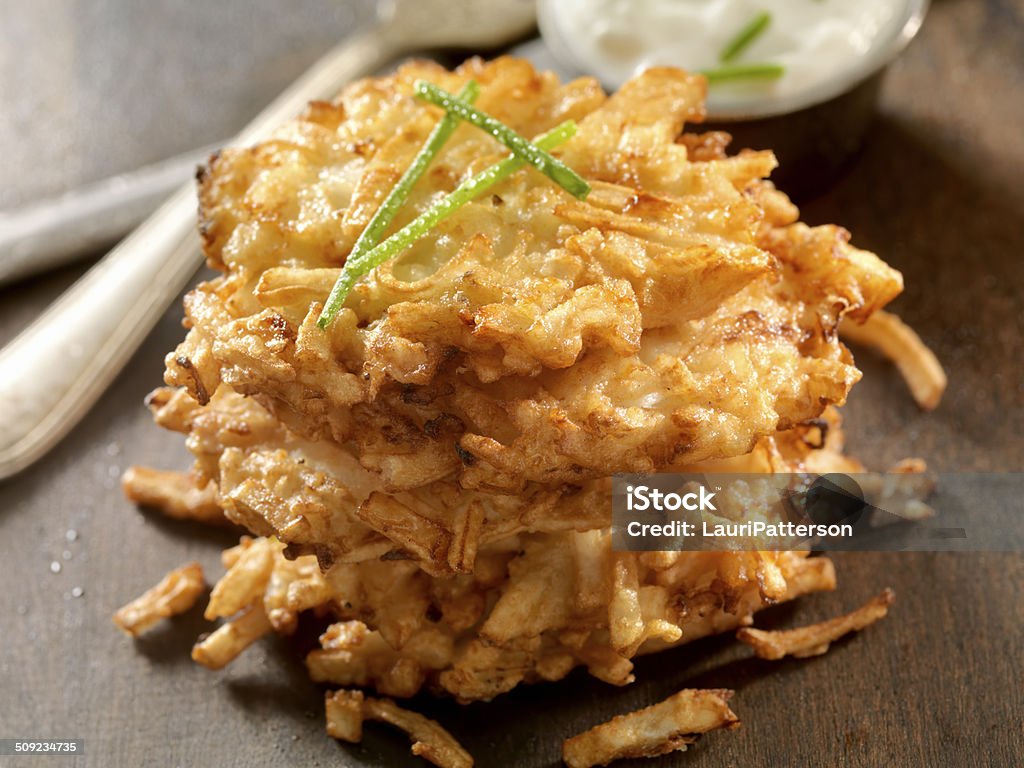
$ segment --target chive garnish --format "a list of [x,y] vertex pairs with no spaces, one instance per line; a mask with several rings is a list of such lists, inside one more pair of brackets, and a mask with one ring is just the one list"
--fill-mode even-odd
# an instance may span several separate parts
[[[460,118],[451,112],[447,112],[434,128],[410,165],[379,207],[354,245],[345,263],[356,261],[377,245],[416,183],[457,128]],[[344,303],[344,296],[337,296],[342,280],[338,279],[317,321],[319,328],[326,328]],[[471,104],[479,96],[479,85],[470,79],[459,93],[459,97]]]
[[[513,154],[468,179],[404,227],[357,259],[348,259],[318,320],[318,326],[324,327],[331,322],[341,307],[358,278],[400,253],[426,234],[441,221],[523,167],[527,161],[517,155]],[[532,143],[541,150],[549,150],[565,142],[576,133],[576,125],[571,119],[539,137]]]
[[769,63],[761,64],[739,64],[701,71],[700,74],[704,75],[711,84],[728,81],[748,79],[776,79],[784,75],[785,69],[782,65]]
[[415,85],[415,95],[438,106],[487,132],[507,147],[517,156],[526,162],[531,164],[576,197],[584,200],[590,191],[590,185],[570,168],[517,133],[500,121],[484,113],[462,100],[426,81],[420,80]]
[[767,12],[761,12],[743,27],[722,50],[719,56],[719,60],[724,63],[728,63],[734,60],[766,30],[771,21],[771,14]]

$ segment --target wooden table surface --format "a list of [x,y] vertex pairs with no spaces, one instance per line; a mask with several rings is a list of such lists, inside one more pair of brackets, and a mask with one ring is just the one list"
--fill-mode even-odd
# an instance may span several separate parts
[[[323,734],[322,691],[311,685],[287,640],[261,642],[221,674],[208,672],[188,660],[191,643],[206,627],[196,610],[133,642],[116,632],[109,618],[115,608],[153,583],[168,569],[193,558],[219,574],[218,552],[232,537],[141,513],[121,499],[117,477],[131,462],[183,468],[188,460],[180,439],[153,426],[141,400],[160,380],[163,356],[182,335],[179,306],[172,307],[117,382],[72,435],[34,468],[0,486],[0,737],[85,738],[83,758],[36,758],[47,764],[106,766],[297,766],[416,765],[404,737],[383,727],[369,727],[364,745],[344,748]],[[519,689],[491,703],[465,706],[418,699],[413,705],[439,719],[476,755],[481,766],[549,766],[557,764],[561,739],[618,713],[653,702],[685,686],[733,687],[742,729],[706,737],[689,751],[648,765],[1020,766],[1024,735],[1024,562],[1019,554],[852,553],[836,556],[841,589],[770,610],[760,624],[785,627],[835,615],[889,584],[898,594],[890,617],[818,658],[804,661],[760,662],[728,638],[713,638],[638,662],[636,685],[616,690],[577,672],[561,683]],[[1024,340],[1024,4],[1007,0],[936,0],[920,37],[892,70],[864,154],[829,193],[804,205],[806,221],[843,223],[859,245],[876,251],[906,274],[907,290],[894,306],[938,353],[950,373],[950,392],[936,413],[918,413],[895,372],[867,353],[857,357],[866,374],[846,409],[851,451],[876,468],[908,455],[923,456],[937,471],[1019,471],[1024,457]],[[0,291],[0,340],[7,340],[79,273],[71,269]],[[8,123],[0,133],[4,155],[21,158],[0,170],[11,200],[35,190]],[[56,185],[82,147],[67,143],[33,159]],[[0,82],[14,82],[10,62],[0,57]],[[32,758],[0,757],[0,766],[34,764]],[[312,52],[278,65],[298,71]]]

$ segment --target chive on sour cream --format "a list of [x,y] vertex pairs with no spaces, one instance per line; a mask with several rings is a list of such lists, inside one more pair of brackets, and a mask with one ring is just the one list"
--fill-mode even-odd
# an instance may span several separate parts
[[[787,113],[836,96],[885,66],[918,29],[924,0],[539,0],[539,26],[550,49],[561,64],[596,75],[609,87],[616,87],[644,68],[656,65],[672,65],[691,71],[713,71],[728,67],[773,66],[775,76],[712,80],[708,96],[708,111],[710,118],[733,119]],[[726,64],[721,56],[752,21],[766,13],[770,21]]]

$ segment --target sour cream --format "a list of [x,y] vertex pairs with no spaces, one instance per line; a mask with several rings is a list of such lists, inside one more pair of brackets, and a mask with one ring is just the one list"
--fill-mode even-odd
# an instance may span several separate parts
[[593,73],[612,89],[646,67],[667,64],[693,71],[721,68],[720,53],[751,20],[764,11],[772,16],[768,27],[731,63],[781,64],[785,72],[776,79],[738,80],[714,83],[709,89],[708,110],[713,117],[763,116],[791,111],[833,97],[884,66],[900,46],[900,39],[912,37],[920,22],[923,0],[540,0],[539,21],[547,45],[562,64]]

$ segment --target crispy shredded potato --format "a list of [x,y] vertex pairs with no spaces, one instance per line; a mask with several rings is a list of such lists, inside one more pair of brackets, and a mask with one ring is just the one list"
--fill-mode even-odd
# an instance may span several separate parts
[[[452,73],[426,62],[407,63],[393,76],[354,83],[331,104],[320,103],[258,147],[225,150],[200,175],[201,228],[208,262],[223,274],[186,297],[188,337],[167,359],[166,382],[148,401],[159,424],[185,433],[196,460],[193,475],[237,524],[285,543],[289,556],[315,555],[322,568],[380,557],[413,561],[434,577],[473,572],[482,547],[522,534],[599,530],[607,525],[608,473],[676,468],[746,457],[779,434],[806,428],[843,400],[860,374],[834,332],[843,316],[864,321],[901,291],[902,277],[872,254],[854,248],[841,227],[806,227],[792,203],[766,180],[776,161],[765,150],[726,155],[722,136],[688,136],[682,131],[703,116],[704,82],[675,69],[651,68],[608,98],[590,78],[563,84],[522,61],[505,58],[486,63],[474,59]],[[580,201],[527,168],[451,216],[415,246],[362,279],[327,333],[314,322],[351,246],[437,119],[438,111],[409,96],[419,77],[456,90],[471,78],[482,85],[479,106],[528,136],[574,118],[579,132],[558,152],[594,186],[587,201]],[[483,132],[462,125],[413,192],[396,225],[401,225],[457,183],[507,152]],[[614,626],[618,647],[637,643],[636,607],[619,588],[615,604],[634,613]],[[294,618],[281,608],[270,618],[287,627]]]
[[[426,689],[464,702],[485,701],[525,684],[562,679],[578,666],[613,686],[632,683],[635,657],[750,625],[761,608],[835,586],[833,563],[802,551],[617,552],[611,547],[611,474],[658,471],[761,473],[767,485],[771,473],[860,472],[861,463],[844,455],[837,411],[860,374],[837,332],[843,318],[866,322],[902,290],[902,277],[835,225],[807,227],[793,204],[766,179],[776,162],[768,150],[726,154],[726,135],[683,133],[703,117],[704,79],[669,68],[649,68],[609,98],[590,77],[565,83],[507,56],[489,63],[473,59],[452,73],[427,62],[409,62],[391,76],[354,82],[333,103],[319,102],[260,145],[220,152],[199,175],[200,230],[208,263],[222,274],[187,294],[186,338],[166,359],[165,383],[147,400],[157,424],[184,434],[195,462],[189,475],[136,469],[125,478],[126,494],[180,517],[223,516],[252,533],[221,555],[227,572],[214,587],[205,616],[228,621],[194,646],[195,661],[219,670],[263,634],[291,635],[307,611],[328,625],[305,661],[313,681],[407,699]],[[422,77],[454,92],[472,78],[482,86],[477,106],[530,137],[572,118],[580,130],[555,153],[593,185],[588,199],[581,201],[526,167],[444,221],[420,241],[358,282],[331,327],[321,331],[315,320],[355,241],[441,114],[412,97],[412,84]],[[565,742],[565,760],[573,768],[682,749],[704,731],[737,725],[724,691],[685,690],[659,704],[610,721]],[[410,734],[413,753],[441,766],[472,766],[472,759],[440,725],[385,700],[342,689],[326,696],[327,731],[337,739],[359,741],[365,719],[389,722]],[[461,182],[508,153],[491,136],[465,124],[457,129],[398,215],[397,228]],[[865,617],[861,613],[789,634],[815,640],[782,652],[816,652]],[[757,507],[756,491],[720,496],[721,512],[737,520]]]
[[219,525],[230,525],[218,503],[216,484],[208,481],[199,483],[195,474],[161,470],[139,466],[130,466],[122,476],[122,490],[127,498],[138,505],[153,508],[174,519],[190,520]]
[[163,619],[186,612],[193,606],[205,588],[205,582],[202,567],[198,562],[192,562],[168,573],[161,582],[137,598],[121,608],[114,614],[113,621],[118,627],[131,636],[137,636]]
[[[163,424],[187,432],[197,454],[197,470],[215,477],[228,516],[257,534],[276,537],[289,546],[289,554],[315,554],[326,569],[334,562],[355,562],[385,557],[413,560],[434,576],[471,571],[479,549],[524,533],[594,530],[610,525],[610,481],[603,479],[511,496],[461,490],[447,482],[432,483],[420,489],[393,495],[380,491],[371,475],[343,450],[327,441],[311,442],[278,423],[272,430],[259,425],[274,419],[259,403],[222,387],[204,407],[193,403],[188,415],[183,417],[177,401],[188,395],[173,393],[157,415]],[[830,408],[816,421],[763,439],[745,456],[684,467],[682,471],[766,472],[857,472],[861,465],[840,455],[842,435],[837,414]],[[366,496],[362,505],[355,502],[352,491]],[[348,477],[347,487],[339,484],[338,477]]]
[[334,692],[326,692],[325,697],[325,704],[326,726],[327,732],[331,737],[351,743],[359,743],[362,739],[362,734],[364,693],[357,690],[339,690]]
[[[368,557],[351,561],[296,554],[273,539],[245,537],[222,556],[228,572],[214,588],[206,615],[225,618],[256,604],[263,613],[243,614],[259,631],[244,633],[246,643],[235,642],[234,621],[200,644],[196,656],[217,666],[225,663],[268,626],[284,635],[294,631],[299,613],[311,610],[334,620],[306,661],[312,679],[336,685],[373,687],[386,696],[410,697],[426,686],[449,693],[461,701],[486,700],[524,683],[561,679],[577,665],[610,684],[623,685],[633,681],[632,657],[751,624],[753,614],[768,604],[835,587],[834,568],[826,558],[808,558],[801,552],[719,552],[614,553],[604,511],[593,529],[537,532],[491,526],[486,516],[479,528],[468,511],[462,537],[476,537],[472,572],[437,579],[412,559]],[[851,462],[838,452],[843,436],[836,413],[828,412],[824,421],[764,439],[746,457],[696,466],[695,470],[765,472],[811,467],[816,471],[848,471]],[[238,396],[222,402],[220,393],[191,417],[195,442],[215,447],[219,434],[197,426],[208,422],[229,433],[236,414],[251,414],[256,425],[262,413]],[[321,524],[330,531],[331,517],[317,523],[308,502],[305,516],[283,526]],[[292,493],[285,477],[253,499],[265,498],[268,491]],[[307,487],[295,493],[319,492]]]
[[934,490],[936,485],[935,479],[927,473],[927,467],[923,459],[909,458],[900,461],[889,468],[885,474],[868,475],[858,478],[858,484],[873,508],[870,524],[877,526],[897,523],[903,521],[918,521],[934,517],[937,512],[924,501]]
[[569,768],[589,768],[625,758],[654,757],[674,751],[682,751],[702,734],[720,728],[734,728],[739,726],[739,720],[727,704],[733,691],[685,689],[659,703],[615,718],[563,742],[562,759]]
[[836,618],[793,630],[769,631],[743,627],[737,633],[737,638],[752,647],[758,657],[775,661],[789,655],[798,658],[810,657],[826,653],[832,642],[851,632],[861,630],[886,616],[895,599],[895,594],[889,587],[852,612]]
[[272,573],[273,565],[273,542],[267,539],[259,539],[243,550],[224,576],[215,584],[203,616],[209,620],[232,616],[261,598]]
[[[195,289],[186,300],[189,336],[167,359],[166,380],[204,405],[225,385],[259,400],[295,432],[343,447],[389,492],[413,490],[444,480],[460,487],[517,495],[533,484],[558,487],[621,471],[647,471],[748,452],[757,439],[816,417],[831,403],[841,403],[859,374],[834,334],[842,316],[865,318],[901,291],[901,276],[872,254],[852,248],[842,228],[803,226],[785,197],[765,182],[776,161],[766,150],[728,157],[712,148],[677,142],[686,124],[703,116],[704,81],[675,69],[651,68],[606,98],[591,78],[562,84],[523,61],[503,58],[486,63],[474,59],[453,73],[426,62],[406,63],[394,76],[360,81],[255,147],[224,150],[200,176],[201,225],[207,258],[224,275]],[[402,256],[377,268],[358,284],[327,334],[313,322],[355,238],[437,120],[437,110],[410,97],[413,82],[421,77],[455,91],[472,77],[482,85],[478,105],[525,135],[535,135],[570,117],[579,123],[578,134],[556,153],[593,183],[592,195],[582,202],[527,168],[450,217]],[[464,178],[507,152],[484,133],[463,125],[413,192],[397,223],[403,223]],[[367,498],[350,475],[329,475],[357,506]],[[414,549],[439,543],[413,539]]]
[[[428,686],[467,701],[490,699],[523,683],[561,679],[579,664],[604,681],[621,686],[632,681],[632,657],[750,624],[754,613],[767,605],[835,587],[835,572],[827,558],[807,558],[805,553],[613,553],[607,531],[522,536],[483,552],[474,574],[438,580],[408,561],[337,563],[323,573],[313,555],[287,560],[279,543],[259,539],[246,541],[228,552],[229,570],[214,593],[252,598],[251,584],[264,583],[255,603],[269,617],[282,610],[289,620],[272,626],[277,633],[290,634],[299,611],[313,610],[336,619],[320,637],[320,647],[307,656],[306,663],[312,680],[342,686],[373,687],[385,695],[407,698]],[[228,642],[234,621],[201,642],[204,664],[212,651],[218,665],[239,652],[258,633],[245,633],[248,642]],[[623,611],[614,595],[619,588],[627,591],[633,625],[625,638],[612,631]],[[265,579],[266,565],[260,565],[258,580],[249,578],[260,552],[269,552],[271,576]],[[613,587],[618,573],[629,574],[621,587]],[[259,634],[269,630],[257,617]]]
[[840,332],[845,340],[873,348],[896,365],[919,407],[927,411],[934,410],[938,405],[947,385],[947,377],[935,354],[927,347],[914,330],[894,313],[879,310],[862,322],[843,322]]
[[256,602],[237,618],[224,624],[193,647],[192,659],[205,667],[215,670],[223,668],[255,641],[270,632],[272,628],[262,604]]
[[419,714],[399,707],[389,700],[364,697],[363,692],[339,690],[333,693],[328,692],[325,697],[326,705],[327,731],[332,737],[351,742],[361,741],[363,720],[375,720],[387,723],[404,730],[413,741],[412,753],[441,768],[472,768],[474,762],[472,758],[452,736],[436,722]]

